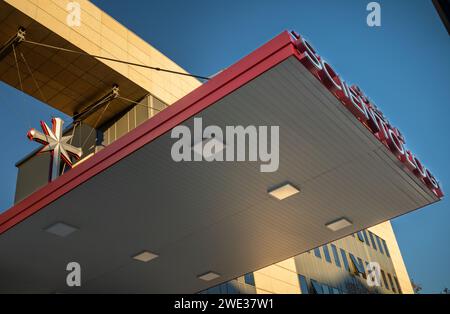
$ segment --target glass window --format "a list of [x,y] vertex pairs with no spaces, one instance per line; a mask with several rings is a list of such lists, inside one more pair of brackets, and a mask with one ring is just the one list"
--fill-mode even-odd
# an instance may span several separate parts
[[244,279],[245,283],[250,285],[255,286],[255,283],[253,271],[252,273],[247,273],[244,277]]
[[362,230],[362,231],[364,238],[365,242],[369,247],[370,245],[369,239],[367,233],[367,232],[366,230]]
[[331,246],[335,262],[335,264],[339,267],[341,267],[340,259],[339,258],[337,249],[335,245],[333,244],[331,244]]
[[140,103],[142,105],[136,105],[134,115],[135,113],[135,125],[136,127],[145,121],[149,118],[149,108],[146,106],[149,106],[149,101],[150,101],[149,97],[145,97]]
[[355,258],[355,256],[353,254],[349,253],[350,258],[355,268],[356,272],[361,274],[365,275],[364,266],[363,268],[362,260],[360,265],[359,261]]
[[228,283],[226,283],[228,282],[224,283],[218,286],[219,290],[218,294],[219,293],[224,294],[228,294],[228,287],[227,289]]
[[363,272],[362,275],[364,279],[367,279],[366,274],[366,269],[363,262],[361,258],[358,257],[358,262],[361,267]]
[[238,282],[235,280],[230,280],[226,285],[228,292],[228,294],[238,294],[240,293],[238,285]]
[[364,238],[362,233],[360,230],[358,233],[357,231],[357,236],[360,241],[363,242],[364,242]]
[[373,233],[369,231],[369,235],[371,240],[372,247],[376,250],[377,250],[377,246],[376,246],[374,238],[374,234]]
[[128,133],[128,116],[129,115],[125,114],[124,115],[120,117],[116,123],[116,135],[118,139],[127,133]]
[[315,256],[319,258],[321,258],[320,248],[319,250],[319,248],[315,248],[314,251]]
[[386,278],[385,272],[382,270],[381,269],[381,273],[384,285],[386,288],[387,289],[389,290],[389,288],[390,290],[389,285]]
[[298,275],[299,280],[300,284],[301,292],[303,294],[309,294],[309,290],[308,285],[306,278],[302,275]]
[[155,97],[153,97],[152,109],[153,108],[154,108],[155,114],[161,111],[167,107],[167,105],[163,102],[157,98]]
[[313,290],[316,294],[323,294],[323,289],[321,285],[316,281],[312,279],[311,278],[311,282]]
[[350,268],[347,258],[346,253],[343,249],[340,249],[341,254],[342,258],[342,261],[344,265],[344,268],[349,271],[351,271]]
[[396,276],[393,276],[399,293],[402,294],[402,291],[398,280]]
[[383,239],[382,238],[383,245],[387,256],[390,257],[390,254],[385,240]]
[[216,286],[212,288],[208,289],[208,293],[211,294],[220,294],[225,293],[226,295],[227,291],[223,292],[221,288],[221,285],[217,285],[219,286]]
[[382,254],[384,254],[384,252],[382,244],[380,238],[376,235],[375,235],[378,246],[379,249]]
[[331,258],[329,252],[328,247],[327,245],[323,245],[323,250],[325,258],[326,261],[330,263],[331,263]]
[[395,293],[396,291],[391,275],[388,273],[387,274],[389,281],[390,284],[393,292]]

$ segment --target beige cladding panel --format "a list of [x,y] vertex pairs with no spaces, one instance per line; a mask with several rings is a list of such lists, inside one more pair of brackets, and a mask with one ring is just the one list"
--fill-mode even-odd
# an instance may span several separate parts
[[295,264],[294,258],[290,258],[282,262],[274,264],[254,272],[255,284],[258,294],[263,294],[267,293],[276,294],[296,294],[300,293],[300,289]]
[[[107,57],[115,58],[131,62],[154,66],[182,72],[186,71],[111,17],[87,0],[79,0],[81,11],[81,25],[72,27],[67,24],[67,18],[68,12],[66,8],[68,0],[6,0],[6,2],[27,15],[86,52]],[[109,61],[101,61],[129,79],[166,103],[171,104],[202,84],[196,78],[175,75]]]

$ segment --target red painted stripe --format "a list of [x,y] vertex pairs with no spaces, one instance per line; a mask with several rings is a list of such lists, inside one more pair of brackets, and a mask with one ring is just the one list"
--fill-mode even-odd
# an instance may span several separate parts
[[218,75],[205,84],[190,93],[154,117],[150,119],[83,163],[37,191],[5,212],[0,215],[0,234],[3,233],[65,194],[135,151],[211,105],[263,73],[296,53],[292,39],[288,32],[284,32],[279,35]]

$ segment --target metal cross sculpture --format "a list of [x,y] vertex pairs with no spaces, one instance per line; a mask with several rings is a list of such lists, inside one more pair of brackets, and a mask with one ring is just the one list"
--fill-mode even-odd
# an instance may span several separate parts
[[51,181],[55,180],[59,176],[61,159],[64,161],[67,166],[72,167],[71,156],[79,159],[82,154],[82,149],[74,146],[68,143],[72,136],[63,136],[63,127],[64,121],[59,118],[52,118],[52,128],[50,129],[45,122],[41,121],[41,127],[44,133],[43,133],[31,128],[27,135],[28,138],[37,142],[45,146],[38,152],[50,152],[52,157],[51,160]]

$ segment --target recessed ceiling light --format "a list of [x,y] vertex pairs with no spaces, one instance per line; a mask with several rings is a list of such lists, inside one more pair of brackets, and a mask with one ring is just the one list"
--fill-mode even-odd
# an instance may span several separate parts
[[286,198],[296,194],[300,192],[300,190],[291,184],[289,183],[285,183],[281,185],[271,189],[267,192],[271,195],[279,200],[282,200]]
[[148,262],[158,257],[158,255],[150,252],[148,251],[142,251],[142,252],[134,256],[133,255],[133,259],[143,262]]
[[212,272],[208,272],[202,275],[199,275],[198,278],[205,281],[209,281],[219,278],[220,276],[219,274]]
[[339,219],[334,221],[327,224],[326,223],[326,227],[333,231],[337,231],[352,225],[352,222],[345,218],[341,218]]
[[66,237],[74,232],[78,230],[78,228],[71,226],[62,222],[58,222],[50,226],[45,229],[44,230],[49,233],[62,237]]

